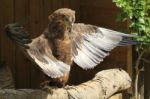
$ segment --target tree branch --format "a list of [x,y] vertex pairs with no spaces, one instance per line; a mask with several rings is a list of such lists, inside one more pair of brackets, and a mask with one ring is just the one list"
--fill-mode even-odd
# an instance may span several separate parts
[[52,93],[44,92],[46,91],[28,89],[17,89],[19,90],[8,89],[0,90],[0,99],[106,99],[108,98],[117,92],[119,92],[128,88],[131,86],[131,80],[129,76],[124,70],[120,69],[112,69],[108,70],[104,70],[96,74],[96,76],[91,80],[87,82],[81,84],[77,86],[71,86],[63,88],[55,88],[57,89],[52,88]]

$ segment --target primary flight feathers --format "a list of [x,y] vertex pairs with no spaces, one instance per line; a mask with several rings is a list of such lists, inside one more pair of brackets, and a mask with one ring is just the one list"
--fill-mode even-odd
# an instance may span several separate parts
[[[70,39],[71,43],[72,56],[71,59],[77,64],[84,69],[88,69],[93,68],[98,64],[103,61],[104,58],[109,55],[109,51],[113,49],[118,46],[123,46],[135,44],[137,43],[131,39],[136,36],[135,35],[127,34],[100,27],[99,27],[92,25],[88,25],[80,23],[73,23],[71,27],[71,31],[69,31],[68,35]],[[53,78],[61,77],[62,76],[70,72],[70,64],[68,64],[64,61],[57,59],[53,53],[52,47],[48,37],[46,36],[45,32],[51,32],[47,29],[45,30],[43,34],[36,38],[31,40],[29,37],[28,33],[25,32],[21,25],[15,24],[10,24],[6,26],[6,32],[10,38],[20,46],[21,46],[26,53],[42,70],[45,74]],[[57,29],[55,26],[52,28]],[[66,10],[65,13],[67,13]],[[57,20],[57,19],[58,18],[54,19]]]
[[73,50],[73,58],[75,62],[76,63],[81,67],[84,69],[94,68],[96,65],[103,61],[104,58],[109,55],[109,51],[110,51],[116,47],[117,46],[124,46],[134,44],[136,44],[136,42],[130,39],[133,37],[135,37],[135,35],[128,34],[124,34],[119,32],[108,29],[95,26],[91,25],[79,24],[74,24],[72,33],[73,32],[75,36],[72,38],[73,44],[72,42]]

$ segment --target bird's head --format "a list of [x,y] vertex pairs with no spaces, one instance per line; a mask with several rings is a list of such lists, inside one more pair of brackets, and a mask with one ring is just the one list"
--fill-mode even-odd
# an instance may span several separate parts
[[54,19],[58,19],[57,18],[64,21],[72,23],[76,22],[75,21],[75,11],[68,8],[62,8],[57,10],[49,17],[54,17]]
[[71,31],[72,26],[75,21],[75,11],[68,8],[62,8],[60,9],[59,9],[52,13],[48,18],[50,23],[50,27],[49,28],[55,32],[54,28],[55,30],[56,28],[56,32],[62,33],[60,32],[64,31],[68,30],[66,31]]

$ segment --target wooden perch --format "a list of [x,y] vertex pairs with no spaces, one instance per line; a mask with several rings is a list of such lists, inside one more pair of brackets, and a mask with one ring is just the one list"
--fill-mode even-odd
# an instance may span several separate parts
[[52,88],[52,93],[44,92],[46,91],[28,89],[17,89],[19,90],[8,89],[0,90],[0,99],[106,99],[108,98],[117,92],[124,90],[130,87],[131,85],[131,80],[129,76],[124,70],[120,69],[112,69],[108,70],[104,70],[96,74],[96,76],[91,80],[87,82],[81,84],[77,86],[70,86],[63,88],[55,88],[57,89]]

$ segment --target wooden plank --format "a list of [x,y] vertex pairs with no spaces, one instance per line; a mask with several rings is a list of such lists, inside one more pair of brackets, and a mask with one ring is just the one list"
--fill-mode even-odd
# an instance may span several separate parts
[[32,38],[39,36],[42,32],[44,27],[43,24],[43,5],[44,7],[42,0],[30,0],[29,3],[30,7],[29,5],[30,10],[29,15],[30,13],[30,21],[29,19],[30,23],[30,31],[32,34],[32,36],[31,34]]
[[[133,77],[133,65],[132,60],[133,62],[133,56],[132,58],[133,55],[132,50],[132,46],[128,46],[127,49],[127,71],[132,79]],[[133,85],[130,89],[129,88],[127,92],[131,94],[132,93],[133,95]]]
[[116,9],[116,7],[114,3],[112,3],[112,0],[81,0],[80,3],[81,7],[83,5],[94,7],[100,7],[105,8],[108,7],[106,8]]
[[75,10],[76,20],[76,22],[79,22],[80,18],[79,19],[80,13],[80,1],[78,0],[68,0],[69,4],[69,8],[70,8],[74,10]]
[[0,7],[2,16],[1,14],[0,19],[1,19],[0,22],[0,38],[1,46],[0,44],[1,53],[0,51],[1,55],[2,56],[0,56],[2,60],[3,60],[7,63],[5,64],[10,67],[13,73],[13,77],[15,80],[15,61],[13,60],[15,55],[14,54],[13,48],[14,48],[10,39],[9,40],[4,31],[4,29],[5,25],[13,22],[14,20],[14,0],[0,0]]
[[[70,0],[63,0],[63,7],[68,8],[70,7],[69,2]],[[72,0],[71,0],[72,1]]]
[[[30,10],[30,31],[32,38],[39,36],[43,31],[45,27],[44,20],[44,15],[43,17],[44,13],[44,11],[43,7],[44,9],[44,4],[43,0],[29,0],[30,2],[29,1],[30,6],[29,4],[30,8],[29,6]],[[32,63],[31,62],[30,73],[31,73],[30,80],[31,88],[38,88],[39,86],[39,84],[43,78],[42,79],[43,75],[43,72],[37,67],[39,66],[37,66]]]
[[[1,35],[3,31],[2,30],[3,26],[2,25],[2,19],[3,21],[2,16],[1,14],[0,19],[0,61],[2,61],[1,56],[1,38],[2,36]],[[0,13],[4,12],[2,10],[2,0],[0,0]]]
[[80,5],[80,1],[78,0],[63,0],[66,2],[65,5],[66,5],[67,2],[69,8],[76,10],[78,9],[79,11]]
[[44,20],[43,18],[45,27],[47,26],[48,22],[48,17],[53,11],[53,0],[44,0],[44,5],[43,3],[44,7],[43,5],[44,9],[43,7],[44,11],[43,14],[44,12]]
[[[30,86],[30,74],[29,70],[30,72],[29,68],[30,69],[29,65],[30,65],[28,60],[24,54],[16,47],[15,51],[16,53],[16,84],[17,86],[15,87],[20,88],[29,88]],[[15,0],[14,3],[15,7],[14,11],[15,9],[15,15],[14,13],[15,19],[15,21],[19,21],[24,19],[28,17],[29,15],[29,0]],[[29,20],[27,19],[25,20],[26,22],[27,23],[25,27],[26,27],[28,31],[29,27]]]
[[86,23],[90,24],[99,25],[102,27],[106,27],[107,25],[107,28],[113,29],[117,29],[118,31],[118,28],[122,28],[126,27],[126,24],[125,24],[121,22],[116,22],[116,17],[118,13],[118,10],[115,10],[110,8],[104,7],[106,8],[87,6],[81,6],[80,9],[80,21]]

